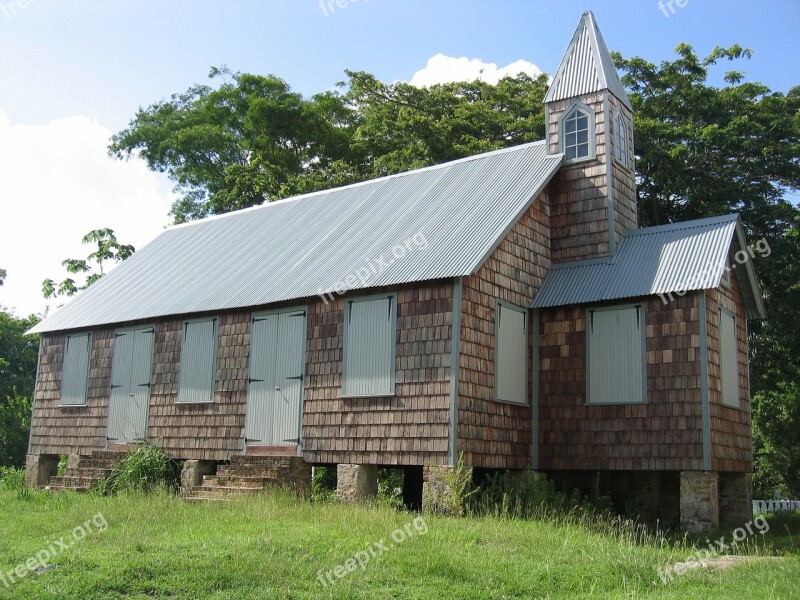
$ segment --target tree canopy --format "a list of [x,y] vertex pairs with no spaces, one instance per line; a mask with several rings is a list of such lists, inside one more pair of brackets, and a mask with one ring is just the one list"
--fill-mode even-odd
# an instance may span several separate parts
[[84,284],[77,284],[73,278],[67,278],[58,284],[49,278],[45,279],[42,284],[42,292],[45,298],[50,298],[60,296],[72,296],[94,283],[104,275],[104,265],[108,262],[119,262],[129,257],[136,251],[132,245],[121,244],[117,241],[114,231],[108,228],[103,228],[88,232],[82,239],[82,244],[96,244],[96,249],[88,255],[86,259],[65,259],[62,264],[70,274],[85,274]]
[[4,308],[0,306],[0,466],[7,465],[20,466],[24,464],[27,447],[32,395],[34,389],[39,342],[39,335],[25,335],[26,331],[38,323],[39,318],[32,315],[25,318],[18,318]]

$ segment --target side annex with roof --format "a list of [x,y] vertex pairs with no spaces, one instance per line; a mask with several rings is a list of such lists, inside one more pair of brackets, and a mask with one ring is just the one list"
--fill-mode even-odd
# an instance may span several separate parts
[[[146,439],[184,462],[183,486],[188,495],[210,497],[258,489],[244,484],[258,474],[260,485],[279,479],[307,488],[312,465],[338,465],[340,497],[348,499],[375,493],[378,467],[404,468],[406,504],[419,507],[424,486],[440,490],[439,476],[462,456],[477,480],[491,471],[532,469],[545,472],[564,490],[611,496],[616,508],[702,532],[751,515],[752,454],[746,321],[766,317],[751,263],[730,270],[733,254],[748,247],[736,214],[640,230],[637,226],[632,109],[591,12],[584,14],[546,96],[546,140],[172,227],[33,329],[42,333],[27,469],[31,484],[84,489],[110,466],[116,451]],[[72,456],[67,476],[54,477],[59,454]]]

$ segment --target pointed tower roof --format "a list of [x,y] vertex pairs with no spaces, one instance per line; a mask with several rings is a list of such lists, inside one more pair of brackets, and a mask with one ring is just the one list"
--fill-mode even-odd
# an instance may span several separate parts
[[571,41],[562,59],[545,98],[545,103],[579,96],[607,89],[630,109],[632,109],[630,101],[624,89],[591,10],[583,14]]

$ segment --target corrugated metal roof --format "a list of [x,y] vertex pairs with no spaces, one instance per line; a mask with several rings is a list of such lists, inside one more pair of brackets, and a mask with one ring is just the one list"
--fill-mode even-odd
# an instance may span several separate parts
[[630,101],[618,75],[612,59],[592,13],[588,10],[583,15],[558,68],[545,98],[545,103],[574,97],[602,90],[608,89],[630,109],[632,109]]
[[[142,249],[34,328],[33,332],[64,330],[161,317],[255,306],[313,296],[336,287],[358,289],[469,275],[478,269],[559,168],[563,155],[547,155],[544,142],[536,142],[336,189],[322,191],[169,228]],[[373,272],[357,281],[345,281],[367,267]]]
[[[731,246],[734,240],[740,248],[746,246],[738,215],[734,214],[630,231],[624,236],[619,251],[614,257],[558,264],[552,267],[533,303],[534,308],[550,307],[715,288],[720,284]],[[763,306],[751,263],[747,262],[735,272],[744,293],[749,318],[764,318]]]

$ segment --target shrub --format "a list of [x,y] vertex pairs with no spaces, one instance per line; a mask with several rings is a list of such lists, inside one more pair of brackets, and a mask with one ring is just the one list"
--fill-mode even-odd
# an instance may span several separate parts
[[313,468],[313,475],[311,485],[311,498],[313,502],[326,502],[336,500],[336,468],[331,468],[322,466],[318,466]]
[[69,465],[69,455],[63,454],[59,456],[59,462],[57,468],[57,476],[64,476]]
[[172,459],[158,446],[144,443],[126,454],[112,470],[110,476],[99,484],[97,491],[101,493],[114,493],[130,491],[150,492],[158,488],[176,489],[179,481],[180,471],[178,462]]
[[439,483],[433,478],[424,489],[423,505],[426,512],[451,516],[464,516],[468,510],[470,499],[477,491],[472,480],[472,471],[465,466],[463,454],[460,454],[457,463],[451,468],[431,466],[431,474],[439,473],[440,478]]
[[13,491],[19,491],[26,487],[25,476],[25,470],[21,468],[9,467],[0,467],[0,485],[3,489]]
[[378,474],[378,503],[387,506],[395,508],[404,508],[403,496],[404,474],[403,469],[379,469]]

